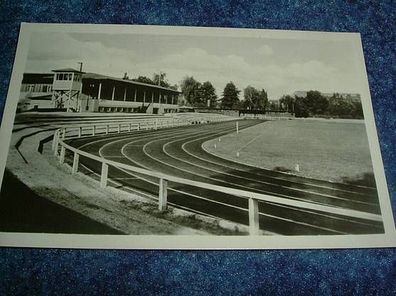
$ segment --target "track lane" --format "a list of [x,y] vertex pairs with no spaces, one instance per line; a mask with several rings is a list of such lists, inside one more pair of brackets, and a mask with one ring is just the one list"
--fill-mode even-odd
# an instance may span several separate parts
[[[279,206],[267,204],[263,205],[260,203],[260,216],[260,223],[263,225],[269,225],[275,221],[281,227],[275,227],[271,226],[265,228],[268,229],[275,230],[274,232],[285,234],[307,233],[320,234],[331,233],[332,231],[326,231],[327,227],[322,227],[323,231],[317,231],[322,228],[316,225],[304,225],[305,222],[310,215],[320,216],[319,213],[310,213],[298,211],[293,214],[293,209],[288,208],[279,209]],[[226,210],[230,212],[230,207],[225,209],[222,203],[227,201],[232,206],[239,208],[246,209],[247,207],[247,201],[242,199],[237,200],[236,202],[230,203],[229,196],[220,196],[216,193],[216,201],[220,203],[216,205],[212,203],[202,205],[199,199],[195,198],[191,198],[191,194],[187,198],[180,193],[181,189],[187,191],[185,186],[180,187],[180,184],[170,184],[173,190],[179,194],[174,195],[172,192],[168,199],[173,202],[183,204],[183,206],[195,208],[204,208],[216,216],[223,217],[222,211]],[[161,141],[169,142],[169,137],[166,141],[167,136],[174,136],[178,135],[180,138],[180,143],[183,143],[184,134],[182,134],[183,129],[175,130],[177,129],[172,129],[172,131],[163,130],[149,133],[139,134],[141,135],[135,134],[133,136],[135,146],[130,146],[130,150],[124,150],[124,156],[126,151],[129,156],[133,155],[132,160],[134,164],[153,169],[158,169],[158,164],[156,160],[148,164],[147,159],[138,148],[142,147],[142,144],[150,140],[150,137],[161,143]],[[127,180],[128,186],[136,186],[140,189],[146,191],[148,190],[151,194],[158,194],[158,189],[157,185],[158,181],[151,177],[151,186],[148,185],[147,176],[144,182],[141,178],[140,181],[133,180],[133,182],[129,182],[130,174],[129,176],[124,172],[116,172],[116,170],[108,173],[114,178]],[[364,221],[354,221],[353,223],[361,223],[361,229],[356,225],[349,231],[362,233],[367,232],[367,228],[375,228],[374,232],[378,232],[381,227],[374,225],[366,226]],[[214,194],[213,192],[191,188],[187,188],[189,192],[194,192],[195,195],[211,196],[211,199]],[[118,142],[116,146],[110,148],[108,152],[120,151],[118,146],[132,141],[130,137],[125,136],[125,138]],[[230,219],[237,222],[244,221],[247,223],[246,213],[242,214],[238,213],[232,213],[233,219]],[[87,141],[86,145],[84,149],[89,147],[90,152],[98,153],[98,142],[90,146],[89,140],[86,139],[81,142]],[[111,142],[103,145],[112,146],[112,142],[120,140],[120,139],[114,136],[109,139],[100,139],[101,144],[108,142]],[[201,137],[208,130],[213,130],[213,125],[208,129],[203,129],[192,136]],[[296,221],[286,218],[291,216],[295,217],[299,216],[300,221]],[[154,150],[149,153],[154,153],[157,158],[158,156],[156,152],[157,146],[149,148]],[[191,139],[191,132],[193,129],[184,129]],[[335,229],[340,227],[333,227],[333,233],[344,233]],[[104,157],[117,157],[117,155],[109,155],[106,151]],[[330,224],[334,224],[334,222],[340,217],[331,217],[332,221]],[[125,162],[124,158],[120,157],[117,161]],[[276,217],[271,217],[275,210]],[[141,141],[137,147],[136,140]],[[348,232],[350,227],[344,227]],[[169,173],[169,169],[166,169],[166,173]],[[283,219],[282,224],[278,221]],[[161,134],[165,137],[159,138]],[[322,218],[329,219],[329,217],[322,217]],[[187,176],[183,173],[183,177]],[[206,126],[199,126],[202,128]],[[142,176],[137,177],[142,178]],[[197,179],[193,177],[192,179]]]
[[174,145],[173,152],[183,156],[183,152],[196,159],[196,163],[199,164],[199,163],[212,166],[215,169],[234,173],[246,178],[250,178],[259,176],[263,183],[264,182],[276,183],[280,185],[287,186],[297,189],[305,190],[308,188],[313,192],[326,194],[338,197],[351,198],[363,201],[372,202],[378,205],[378,198],[375,188],[368,188],[362,192],[360,187],[349,186],[348,190],[345,188],[340,188],[333,186],[340,184],[331,183],[326,186],[316,183],[321,180],[314,180],[295,176],[288,174],[286,178],[284,173],[282,177],[272,175],[272,170],[270,175],[266,174],[268,170],[253,167],[218,157],[205,151],[202,147],[203,143],[211,139],[209,137],[205,136],[201,138],[194,138],[185,142],[180,146]]
[[[246,224],[248,220],[247,213],[247,200],[239,198],[236,205],[230,205],[228,200],[229,196],[222,193],[228,203],[224,203],[220,201],[213,202],[211,199],[202,199],[202,196],[193,195],[177,189],[172,189],[168,190],[177,193],[176,195],[168,194],[168,200],[175,202],[180,206],[193,209],[195,212],[199,212],[222,218],[231,220],[240,223]],[[267,214],[260,214],[260,221],[263,220],[263,223],[268,223],[277,227],[271,227],[271,231],[286,234],[291,234],[302,231],[306,233],[318,233],[318,229],[323,231],[319,233],[325,234],[338,232],[310,225],[307,225],[287,219],[279,217],[272,217]],[[142,179],[132,185],[153,195],[158,195],[158,180],[155,178],[144,176],[137,176]],[[129,174],[124,176],[122,171],[112,168],[109,171],[109,175],[113,175],[113,179],[118,179],[130,180]],[[214,191],[201,191],[201,195],[213,195]],[[180,186],[180,184],[176,184],[173,186],[170,183],[170,187],[175,187]],[[100,140],[96,140],[95,142],[103,142],[104,139]],[[139,165],[142,167],[149,168],[136,163],[133,165]],[[194,191],[195,188],[191,187],[190,190]],[[136,176],[140,174],[132,174]],[[273,223],[275,219],[277,223]],[[192,198],[190,197],[199,197],[197,198]],[[143,180],[147,182],[146,184]]]
[[[233,183],[241,186],[248,187],[248,190],[266,194],[280,194],[277,196],[292,198],[307,201],[317,202],[325,204],[365,211],[375,212],[378,207],[376,203],[367,201],[343,197],[336,195],[330,195],[326,193],[311,191],[310,188],[304,189],[295,188],[289,185],[289,186],[276,183],[271,183],[261,180],[254,174],[246,175],[242,171],[232,172],[224,166],[219,166],[212,163],[207,163],[201,160],[194,158],[187,154],[181,149],[181,145],[186,139],[167,141],[165,144],[159,142],[158,144],[163,144],[162,149],[166,155],[175,160],[173,162],[176,166],[200,172],[207,175],[212,174],[211,177],[228,183],[231,188]],[[165,157],[160,160],[165,162]],[[194,138],[190,136],[188,139]],[[169,163],[172,160],[168,159]]]
[[[270,214],[290,220],[295,222],[304,223],[324,228],[323,225],[327,223],[332,225],[333,230],[341,231],[345,227],[345,223],[349,223],[356,224],[355,227],[367,227],[368,224],[363,222],[358,219],[343,219],[334,214],[332,218],[330,215],[319,215],[320,217],[318,220],[318,213],[313,211],[302,211],[300,209],[289,207],[285,212],[285,207],[264,202],[265,206],[260,206],[264,209],[262,213]],[[159,157],[160,153],[158,153],[160,147],[152,147],[153,152],[157,152],[155,155],[156,157],[148,155],[147,149],[143,149],[145,153],[157,163],[177,169],[181,170],[183,174],[193,173],[191,176],[184,176],[190,178],[194,176],[205,177],[204,174],[196,174],[197,169],[195,167],[193,172],[187,169],[188,165],[181,169],[181,163],[174,162],[171,165],[171,160],[165,161],[166,157]],[[293,196],[287,196],[271,191],[270,192],[257,189],[256,187],[252,187],[250,182],[249,186],[243,186],[245,190],[253,191],[261,193],[270,193],[268,194],[294,199]],[[224,180],[220,180],[226,184],[220,184],[220,185],[237,188],[236,183],[239,179],[230,180],[228,175]],[[163,144],[163,139],[157,139],[147,143],[146,145],[157,144]],[[211,177],[207,178],[208,179],[203,181],[217,185],[213,180],[219,180],[219,179]],[[345,207],[344,205],[338,203],[338,206]],[[155,169],[160,171],[160,166]]]

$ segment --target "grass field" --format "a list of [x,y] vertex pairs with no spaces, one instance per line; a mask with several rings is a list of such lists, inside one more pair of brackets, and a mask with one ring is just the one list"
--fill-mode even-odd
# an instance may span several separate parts
[[[285,120],[283,121],[269,121],[241,131],[238,135],[234,133],[221,138],[206,142],[202,145],[207,151],[221,157],[258,167],[281,171],[307,177],[335,182],[352,183],[369,186],[374,186],[373,171],[364,121],[310,120]],[[298,163],[300,172],[295,171]]]

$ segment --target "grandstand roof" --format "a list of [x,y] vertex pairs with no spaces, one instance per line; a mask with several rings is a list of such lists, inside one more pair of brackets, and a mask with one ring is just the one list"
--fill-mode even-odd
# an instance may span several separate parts
[[139,82],[127,79],[117,78],[100,74],[94,73],[86,73],[83,75],[83,79],[105,80],[117,81],[122,83],[126,83],[135,85],[139,85],[158,89],[165,90],[176,93],[181,93],[177,90],[156,85]]
[[86,72],[82,72],[78,70],[71,68],[62,68],[64,69],[60,69],[52,70],[52,72],[71,72],[80,73],[84,73]]

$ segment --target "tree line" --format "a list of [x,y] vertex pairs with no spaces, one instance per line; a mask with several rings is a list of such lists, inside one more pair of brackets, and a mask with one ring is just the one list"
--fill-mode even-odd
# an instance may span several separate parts
[[265,110],[268,104],[268,97],[267,93],[264,89],[258,90],[250,85],[243,90],[243,100],[239,100],[239,95],[242,91],[237,88],[233,82],[227,83],[220,98],[216,94],[216,90],[210,81],[206,81],[202,83],[198,81],[192,76],[185,77],[181,83],[181,90],[188,105],[196,107],[231,109],[246,109]]
[[[363,113],[361,101],[342,97],[339,93],[334,93],[330,98],[323,95],[318,91],[308,91],[305,97],[285,95],[279,99],[279,106],[276,106],[274,102],[269,102],[267,93],[265,89],[260,90],[250,85],[243,89],[243,100],[238,99],[241,92],[232,81],[227,83],[220,98],[216,95],[216,90],[210,81],[201,82],[197,80],[192,76],[186,76],[181,82],[180,88],[187,105],[198,108],[212,108],[267,111],[274,110],[293,113],[297,117],[327,117],[350,118],[363,118]],[[160,86],[177,90],[179,85],[171,85],[166,78],[166,73],[161,72],[159,73],[154,73],[152,79],[145,76],[140,76],[129,80]],[[129,79],[126,72],[123,79]]]
[[296,117],[331,117],[344,118],[363,119],[363,112],[362,105],[360,100],[354,99],[348,96],[344,97],[337,93],[334,93],[330,98],[323,95],[318,91],[308,91],[306,97],[293,97],[288,95],[284,96],[279,100],[281,109],[295,114]]
[[[239,95],[242,91],[237,88],[233,82],[227,83],[220,98],[218,98],[215,88],[210,81],[200,82],[196,80],[193,76],[186,76],[182,81],[180,87],[187,105],[198,108],[212,108],[233,109],[256,110],[266,110],[269,106],[267,92],[263,89],[259,90],[251,86],[247,86],[243,91],[243,100],[239,100]],[[154,73],[152,78],[145,76],[140,76],[130,79],[126,73],[124,74],[123,79],[139,82],[147,84],[156,85],[177,90],[179,85],[171,85],[166,78],[166,73],[161,72],[159,73]]]

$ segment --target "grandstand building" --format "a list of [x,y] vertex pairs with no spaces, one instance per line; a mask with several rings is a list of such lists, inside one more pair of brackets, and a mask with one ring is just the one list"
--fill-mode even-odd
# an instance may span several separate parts
[[155,114],[159,114],[177,112],[178,108],[178,102],[182,93],[176,90],[155,85],[137,82],[127,79],[121,79],[94,73],[86,73],[71,68],[52,70],[53,73],[25,73],[23,76],[18,107],[19,112],[36,110],[49,111],[90,112],[134,112]]

